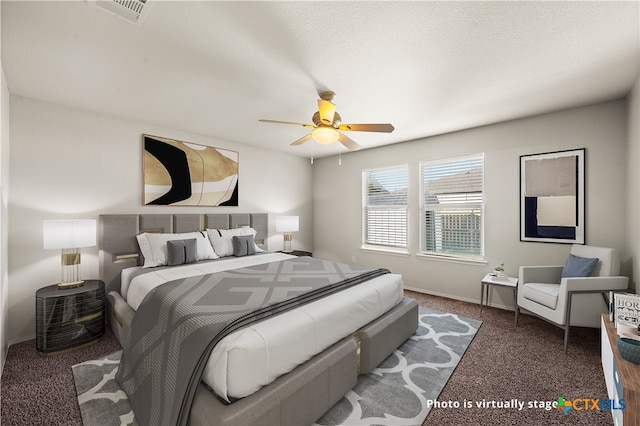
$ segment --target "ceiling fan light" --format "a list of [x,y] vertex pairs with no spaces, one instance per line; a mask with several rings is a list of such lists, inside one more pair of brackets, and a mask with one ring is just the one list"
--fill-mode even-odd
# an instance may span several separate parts
[[335,129],[331,127],[318,127],[312,131],[312,135],[313,139],[322,144],[328,145],[337,142],[339,137],[339,132]]

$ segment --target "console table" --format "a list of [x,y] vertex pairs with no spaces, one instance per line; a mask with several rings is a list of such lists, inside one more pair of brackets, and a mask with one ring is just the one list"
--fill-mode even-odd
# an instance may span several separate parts
[[625,410],[611,409],[615,426],[640,425],[640,365],[629,362],[621,357],[617,348],[617,342],[618,336],[612,321],[609,321],[608,314],[603,314],[601,318],[601,353],[602,363],[609,399],[617,404],[619,400],[624,399]]

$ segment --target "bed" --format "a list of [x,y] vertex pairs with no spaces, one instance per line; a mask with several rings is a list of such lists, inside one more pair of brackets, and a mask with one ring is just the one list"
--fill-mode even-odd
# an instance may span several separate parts
[[[355,385],[358,375],[370,372],[417,329],[417,302],[402,296],[402,282],[400,276],[388,274],[330,296],[334,311],[326,311],[317,301],[271,319],[277,321],[275,327],[259,323],[230,336],[231,344],[225,348],[221,341],[215,348],[201,382],[197,386],[188,417],[189,424],[297,424],[311,424],[316,420]],[[101,215],[99,231],[100,275],[106,286],[109,325],[124,348],[129,344],[132,322],[139,302],[144,296],[136,295],[131,283],[141,282],[149,288],[179,276],[192,276],[202,270],[207,273],[253,262],[266,263],[278,262],[292,256],[267,252],[268,214],[254,214],[191,214]],[[165,268],[146,268],[152,273],[140,275],[142,262],[136,236],[143,232],[166,233],[184,233],[213,229],[232,230],[249,226],[254,232],[255,247],[266,252],[251,256],[199,262],[195,264]],[[282,350],[282,343],[266,347],[255,344],[261,341],[277,341],[283,336],[303,342],[299,350]],[[246,360],[256,373],[239,375],[243,380],[232,380],[234,369],[241,371],[247,368]],[[290,324],[302,325],[307,317],[309,329],[302,327],[289,331],[283,326]],[[259,353],[270,354],[268,366],[254,361],[266,358]],[[250,350],[237,350],[239,341],[247,343]],[[369,296],[357,292],[356,287],[369,289]],[[291,360],[279,355],[291,352],[297,357]],[[226,365],[223,373],[209,366]],[[337,323],[349,329],[335,332]],[[247,377],[258,377],[257,381],[244,382]],[[285,340],[285,348],[293,347],[292,342]],[[324,323],[331,324],[323,329],[316,328]],[[305,352],[313,343],[317,348]],[[229,260],[232,266],[221,266]],[[327,323],[330,318],[336,319],[335,323]]]

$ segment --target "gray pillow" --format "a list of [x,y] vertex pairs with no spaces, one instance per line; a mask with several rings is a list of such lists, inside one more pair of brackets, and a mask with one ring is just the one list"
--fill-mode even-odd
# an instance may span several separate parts
[[195,239],[175,240],[171,240],[167,241],[167,252],[168,250],[167,263],[169,266],[173,266],[183,264],[193,263],[198,261],[197,240]]
[[255,248],[254,235],[248,235],[244,236],[232,236],[233,255],[238,257],[243,256],[250,255],[254,255],[256,252]]
[[598,258],[589,258],[581,257],[570,254],[564,267],[562,271],[561,278],[568,277],[586,277],[590,276],[592,272],[599,260]]

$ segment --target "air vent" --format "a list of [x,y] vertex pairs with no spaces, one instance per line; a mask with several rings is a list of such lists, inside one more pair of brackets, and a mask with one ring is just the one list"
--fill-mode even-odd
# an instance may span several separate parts
[[151,0],[88,0],[89,3],[101,9],[105,10],[134,24],[141,26],[148,15],[151,7]]

